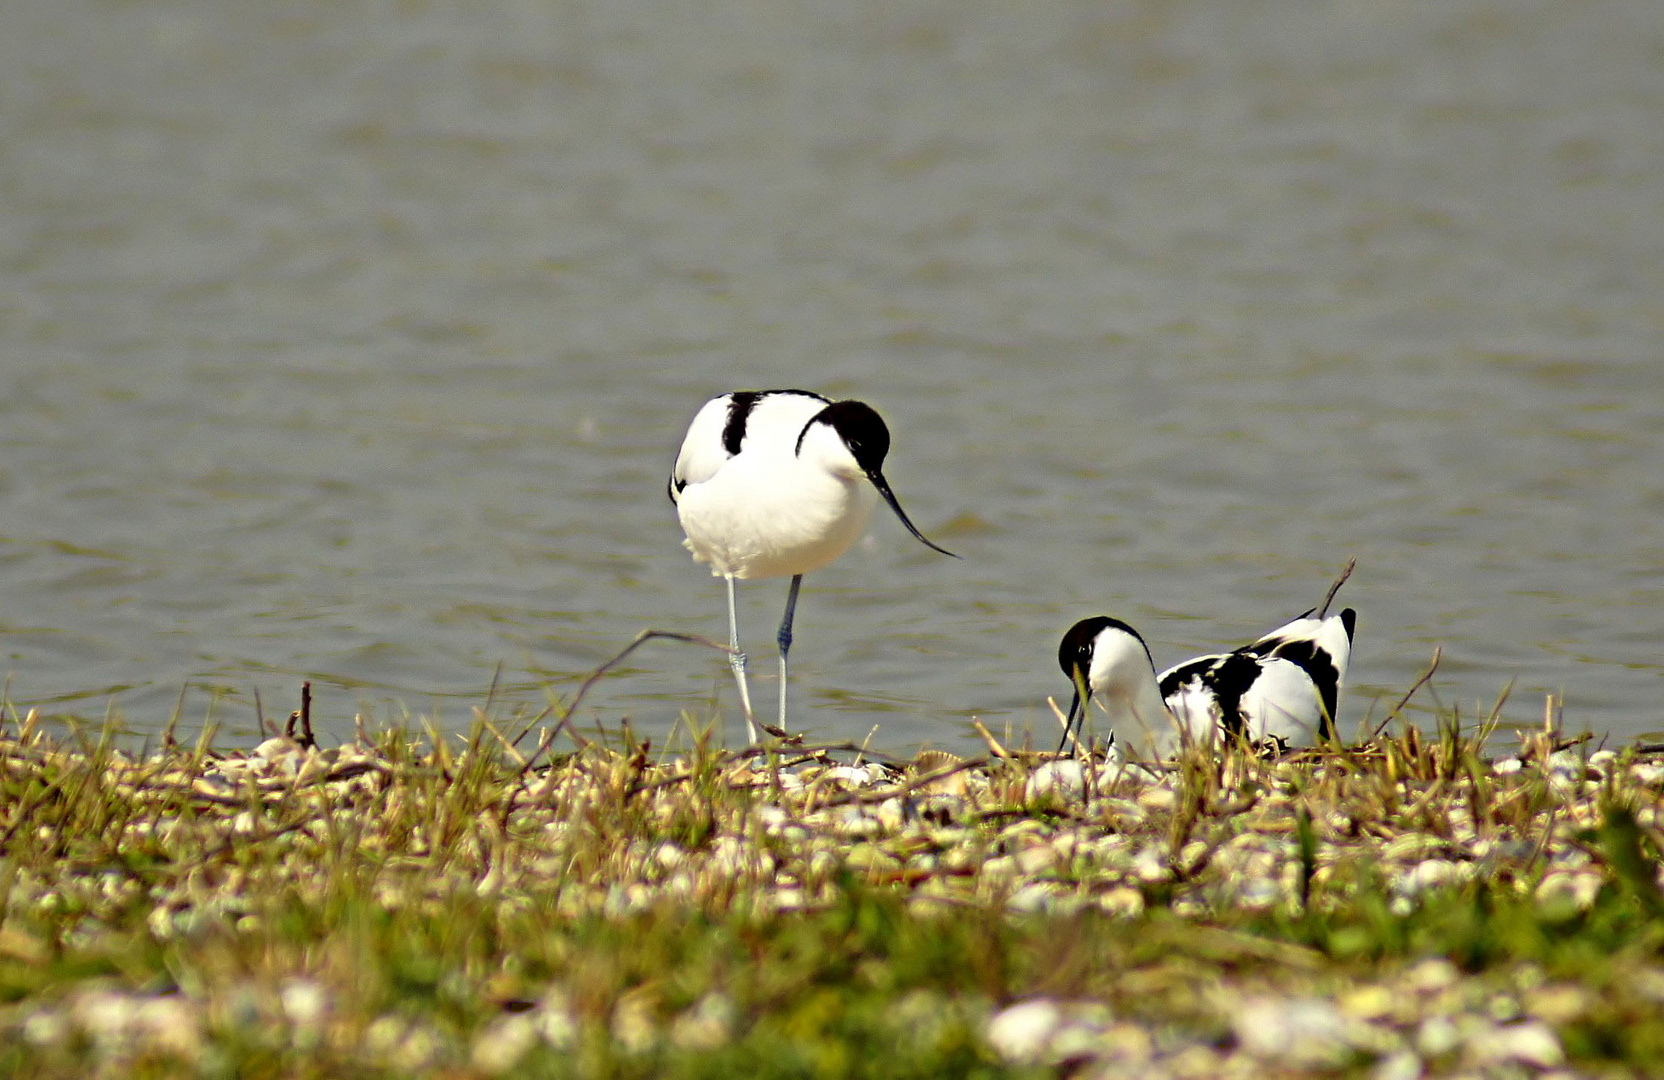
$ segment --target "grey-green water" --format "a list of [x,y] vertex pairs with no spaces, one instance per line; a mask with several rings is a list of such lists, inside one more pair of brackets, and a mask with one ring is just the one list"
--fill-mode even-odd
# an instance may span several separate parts
[[[825,4],[11,0],[0,6],[0,617],[12,700],[98,716],[111,700],[136,729],[156,730],[187,683],[187,720],[208,709],[247,729],[257,687],[270,714],[293,708],[300,677],[317,680],[319,717],[340,734],[360,702],[465,720],[502,664],[501,699],[538,703],[648,626],[723,636],[721,588],[683,552],[663,480],[686,422],[706,396],[735,387],[803,386],[872,402],[895,432],[888,474],[916,522],[964,560],[937,557],[881,516],[862,545],[807,582],[794,653],[795,720],[827,737],[958,745],[970,717],[1055,731],[1042,699],[1067,692],[1053,660],[1059,633],[1083,614],[1113,612],[1143,628],[1161,665],[1250,638],[1314,602],[1348,555],[1360,564],[1343,597],[1362,612],[1343,730],[1402,693],[1441,644],[1440,696],[1471,711],[1515,681],[1510,719],[1539,718],[1544,693],[1565,693],[1568,722],[1625,738],[1659,728],[1664,631],[1664,27],[1655,0],[1101,3],[869,2]],[[653,644],[590,697],[596,719],[663,733],[679,710],[734,696],[718,656]],[[743,623],[766,712],[781,581],[744,587]]]

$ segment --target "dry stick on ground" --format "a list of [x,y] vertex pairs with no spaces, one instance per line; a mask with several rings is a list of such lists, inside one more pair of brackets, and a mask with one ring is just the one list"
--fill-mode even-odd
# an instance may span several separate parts
[[[832,751],[862,754],[886,766],[899,767],[908,763],[903,759],[850,742],[836,743],[806,744],[800,741],[803,736],[795,736],[788,745],[799,757],[791,762],[782,762],[783,766],[823,758]],[[770,744],[750,746],[729,755],[736,760],[762,756],[779,751],[782,747]]]
[[1392,708],[1388,710],[1386,717],[1372,731],[1366,742],[1373,742],[1381,733],[1390,721],[1398,716],[1414,694],[1432,678],[1440,663],[1442,656],[1442,646],[1436,646],[1428,668]]
[[1066,755],[1059,751],[1056,757],[1079,757],[1083,752],[1083,748],[1068,719],[1052,696],[1048,696],[1046,701],[1058,723],[1063,730],[1066,741],[1073,745],[1074,753]]
[[[171,749],[175,744],[175,732],[178,721],[183,712],[184,699],[189,685],[188,680],[182,686],[175,706],[161,734],[161,742],[164,749]],[[257,716],[259,712],[259,699],[256,695]],[[265,727],[262,719],[261,732],[265,735]]]
[[[824,764],[831,760],[826,755],[831,752],[863,753],[889,768],[901,768],[909,763],[905,760],[860,746],[851,742],[804,745],[792,744],[799,756],[779,762],[781,769],[812,763]],[[651,791],[693,781],[697,775],[689,772],[666,777],[642,785],[639,791]],[[726,760],[738,762],[776,752],[778,747],[753,746],[734,753],[719,751]],[[979,758],[967,763],[959,763],[944,776],[980,763],[986,763],[989,758]],[[725,786],[729,790],[750,789],[756,785],[730,780]]]
[[[515,748],[535,726],[549,715],[553,710],[554,706],[548,705],[523,726],[519,733],[508,743]],[[557,724],[557,731],[562,724]]]
[[839,793],[818,804],[818,809],[824,809],[852,803],[884,802],[894,798],[907,796],[937,781],[969,769],[987,767],[994,760],[988,756],[958,762],[916,778],[903,785],[876,790],[856,790]]
[[566,711],[568,717],[574,714],[581,701],[593,685],[640,646],[651,640],[662,639],[698,645],[726,654],[733,653],[729,647],[699,636],[685,633],[649,629],[642,631],[628,644],[612,657],[594,669],[581,685]]
[[[633,640],[617,653],[592,671],[581,684],[554,730],[565,729],[582,750],[591,745],[591,741],[581,736],[570,722],[582,700],[592,686],[639,647],[650,640],[663,639],[702,646],[726,654],[733,653],[729,647],[699,636],[685,633],[648,629],[640,632]],[[538,720],[534,719],[511,743],[517,744]],[[538,753],[533,753],[522,771],[537,759]],[[547,747],[547,739],[538,754]]]
[[1012,756],[1006,748],[1002,746],[981,722],[978,718],[972,720],[973,725],[988,747],[993,755],[998,758],[1009,761],[1013,760]]
[[857,768],[861,763],[861,759],[865,756],[868,747],[872,738],[880,729],[880,725],[874,725],[869,732],[867,736],[863,741],[860,749],[857,753],[854,764]]
[[[317,747],[311,721],[311,686],[310,679],[302,682],[300,709],[291,713],[284,733],[286,737],[296,741],[302,746],[309,749]],[[299,726],[299,734],[296,733],[297,722]]]
[[553,728],[545,729],[540,738],[538,747],[524,762],[520,769],[518,776],[521,790],[529,790],[528,775],[532,770],[534,762],[548,750],[559,733],[566,725],[564,719]]
[[506,754],[513,758],[522,774],[527,760],[517,749],[496,727],[489,719],[486,711],[477,707],[474,710],[476,722],[495,738]]

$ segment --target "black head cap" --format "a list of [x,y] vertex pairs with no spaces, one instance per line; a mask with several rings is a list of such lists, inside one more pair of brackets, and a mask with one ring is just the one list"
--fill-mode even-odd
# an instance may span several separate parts
[[1073,682],[1078,671],[1084,680],[1089,672],[1095,643],[1098,636],[1104,629],[1115,628],[1126,633],[1148,649],[1139,633],[1127,623],[1109,616],[1094,616],[1079,621],[1065,633],[1059,647],[1058,661],[1063,674]]
[[874,409],[860,401],[844,400],[830,404],[813,418],[810,423],[821,423],[835,430],[864,472],[870,475],[881,475],[883,463],[890,447],[890,434],[884,421]]
[[1077,714],[1082,716],[1081,723],[1086,723],[1082,711],[1083,695],[1091,693],[1088,684],[1095,646],[1098,636],[1106,629],[1114,628],[1123,631],[1144,646],[1147,656],[1148,648],[1137,631],[1123,621],[1107,616],[1094,616],[1079,621],[1066,632],[1060,643],[1058,656],[1060,668],[1074,688],[1070,708],[1066,717],[1063,736],[1057,751],[1061,755],[1068,745]]
[[901,507],[882,472],[882,465],[890,447],[890,436],[887,426],[875,410],[860,401],[846,400],[832,403],[811,419],[799,436],[797,449],[801,452],[802,440],[811,425],[824,424],[836,432],[866,476],[910,533],[927,546],[943,554],[958,557],[925,537],[913,524]]

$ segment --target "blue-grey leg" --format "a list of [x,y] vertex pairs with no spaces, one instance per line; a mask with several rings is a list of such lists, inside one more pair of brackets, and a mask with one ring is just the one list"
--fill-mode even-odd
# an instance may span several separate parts
[[753,744],[757,741],[753,713],[746,677],[746,657],[739,647],[735,590],[735,578],[731,575],[725,575],[730,633],[729,641],[730,651],[730,662],[738,686],[749,739]]
[[792,625],[797,601],[802,580],[802,574],[792,576],[785,611],[777,635],[780,672],[779,701],[779,726],[782,731],[786,731],[786,711],[788,655],[792,640]]

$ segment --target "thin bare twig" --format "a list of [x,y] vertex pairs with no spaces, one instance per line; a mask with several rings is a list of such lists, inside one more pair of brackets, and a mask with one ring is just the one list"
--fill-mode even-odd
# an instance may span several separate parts
[[[564,718],[552,728],[545,729],[540,737],[539,744],[532,754],[527,757],[519,772],[519,777],[523,785],[537,759],[546,752],[562,729],[567,726]],[[582,737],[574,735],[575,739]]]
[[[793,736],[786,744],[800,756],[790,761],[782,762],[783,767],[824,758],[830,752],[844,752],[860,754],[877,762],[890,766],[906,765],[907,760],[850,742],[807,744],[802,742],[802,736]],[[734,760],[761,757],[780,751],[781,747],[773,744],[751,746],[729,753]]]
[[506,753],[512,757],[522,774],[527,763],[527,759],[505,738],[487,718],[485,710],[476,709],[475,713],[479,722],[497,741],[503,748]]
[[1386,716],[1373,730],[1366,742],[1372,741],[1378,737],[1390,721],[1398,716],[1414,694],[1433,677],[1442,659],[1442,646],[1436,646],[1429,666],[1397,703],[1388,712]]
[[[1073,757],[1083,754],[1083,748],[1067,717],[1058,705],[1054,697],[1049,695],[1046,699],[1048,705],[1064,732],[1064,745],[1073,743],[1074,751]],[[1062,747],[1060,746],[1057,756],[1062,756]],[[1084,709],[1082,724],[1084,728]]]
[[503,668],[500,660],[495,666],[492,679],[489,685],[484,706],[482,711],[489,714],[497,692]]
[[957,762],[914,779],[905,784],[873,790],[861,789],[837,793],[817,805],[817,810],[855,803],[885,802],[893,798],[904,797],[937,781],[969,769],[986,767],[992,762],[990,757],[982,757]]
[[[188,679],[182,686],[174,709],[162,733],[161,738],[162,745],[166,748],[171,748],[175,743],[175,730],[178,721],[183,712],[184,702],[189,683]],[[259,703],[258,692],[256,689],[256,709],[259,714]],[[261,729],[263,736],[266,730],[262,721]]]
[[1329,607],[1342,585],[1348,580],[1356,566],[1356,557],[1351,557],[1339,575],[1329,588],[1317,613],[1317,619],[1325,618]]
[[548,705],[525,724],[517,735],[510,741],[510,745],[516,747],[535,726],[553,711],[554,705]]
[[994,756],[1007,761],[1013,760],[1012,756],[1006,748],[1002,746],[979,720],[973,718],[972,723]]
[[642,631],[628,644],[612,657],[591,671],[579,688],[566,710],[566,717],[574,715],[578,706],[591,687],[642,645],[651,640],[662,639],[702,646],[727,655],[733,653],[729,647],[700,636],[678,632],[648,629]]
[[291,713],[284,733],[286,737],[296,741],[303,747],[309,749],[317,747],[311,722],[311,683],[309,679],[302,682],[300,709]]

